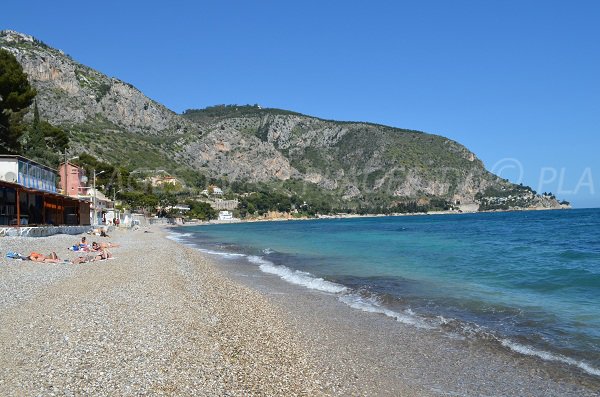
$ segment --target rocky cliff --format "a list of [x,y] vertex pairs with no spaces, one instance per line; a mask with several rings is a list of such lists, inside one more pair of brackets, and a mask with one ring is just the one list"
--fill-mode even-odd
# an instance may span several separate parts
[[[346,199],[374,197],[378,195],[406,199],[437,196],[459,201],[472,202],[476,194],[495,184],[505,184],[500,179],[486,171],[480,160],[465,147],[444,137],[372,124],[329,121],[273,109],[261,109],[256,106],[236,107],[221,107],[220,116],[205,116],[211,111],[191,110],[184,113],[185,117],[206,126],[210,135],[222,138],[223,146],[221,151],[237,153],[246,162],[244,147],[251,141],[256,148],[268,148],[273,161],[271,169],[263,171],[262,178],[297,178],[313,183]],[[235,164],[221,164],[215,171],[238,177],[241,171]],[[191,152],[204,151],[207,147],[199,147],[197,143],[190,143],[185,149]],[[197,166],[210,166],[211,159],[200,158]]]
[[1,31],[0,46],[14,54],[38,92],[37,101],[41,117],[66,129],[69,133],[74,151],[85,151],[107,160],[133,168],[163,168],[175,173],[182,170],[189,170],[222,180],[272,184],[294,193],[307,188],[322,192],[341,206],[362,204],[385,206],[397,202],[442,198],[453,203],[473,203],[491,191],[510,191],[514,186],[488,172],[475,154],[456,142],[440,136],[367,123],[329,121],[277,109],[262,109],[257,106],[222,106],[201,110],[188,110],[181,116],[147,97],[133,86],[82,65],[63,53],[30,36],[11,31]]

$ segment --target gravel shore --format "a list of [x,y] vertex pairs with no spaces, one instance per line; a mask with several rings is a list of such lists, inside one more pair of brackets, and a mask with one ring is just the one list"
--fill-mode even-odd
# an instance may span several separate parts
[[44,264],[6,259],[6,251],[56,253],[62,258],[76,257],[66,249],[78,241],[79,236],[55,236],[44,238],[0,238],[0,396],[141,396],[249,396],[387,395],[396,396],[492,396],[595,396],[598,383],[557,375],[537,362],[516,355],[492,353],[485,347],[447,339],[398,324],[386,317],[349,308],[331,296],[288,285],[275,277],[242,270],[235,262],[221,263],[195,250],[166,239],[162,230],[157,228],[130,232],[120,231],[107,240],[120,243],[122,247],[113,249],[114,260],[74,265],[64,264]]
[[14,250],[27,255],[30,251],[63,253],[68,257],[66,248],[77,241],[78,236],[57,236],[36,239],[8,238],[0,240],[0,341],[0,396],[49,395],[123,396],[132,395],[202,395],[206,396],[267,395],[326,395],[328,386],[320,383],[321,377],[298,339],[284,322],[283,316],[258,293],[222,277],[207,260],[195,252],[165,239],[159,229],[152,232],[119,232],[110,240],[121,243],[122,247],[113,249],[114,260],[74,265],[36,263],[6,259],[5,252]]

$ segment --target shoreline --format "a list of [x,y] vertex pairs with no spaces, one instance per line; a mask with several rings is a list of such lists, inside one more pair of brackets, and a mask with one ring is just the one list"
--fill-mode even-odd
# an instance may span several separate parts
[[[600,388],[600,379],[579,368],[560,362],[544,360],[534,355],[526,355],[504,345],[474,339],[454,338],[437,330],[425,329],[402,323],[382,313],[365,312],[340,301],[336,294],[313,290],[282,280],[279,275],[263,273],[258,267],[240,263],[247,259],[239,259],[239,254],[214,256],[224,271],[226,276],[268,295],[270,300],[276,303],[297,321],[293,327],[309,335],[313,329],[323,328],[336,331],[340,340],[344,341],[341,346],[334,346],[320,359],[326,362],[328,357],[334,357],[338,350],[349,349],[349,345],[354,345],[354,356],[338,359],[342,362],[359,358],[355,368],[365,368],[365,356],[372,364],[381,361],[378,366],[387,366],[388,376],[373,372],[366,378],[393,390],[397,377],[408,369],[399,370],[405,363],[398,363],[398,357],[402,357],[408,362],[422,356],[425,350],[428,361],[413,365],[422,369],[413,373],[416,383],[408,383],[415,387],[441,382],[441,386],[430,390],[421,389],[418,395],[440,391],[445,391],[439,395],[471,395],[468,390],[482,387],[480,381],[492,387],[483,394],[498,395],[523,395],[542,396],[595,395],[594,391]],[[397,347],[397,342],[408,338],[412,341],[411,354]],[[463,372],[460,382],[455,378],[458,362],[461,368],[471,368],[471,372]],[[480,380],[466,387],[463,380],[481,376]],[[504,389],[512,384],[519,385],[521,393]],[[345,335],[357,332],[361,337],[349,338]],[[332,338],[325,335],[323,344],[331,343]],[[431,372],[432,367],[436,369],[431,376],[422,376]],[[328,349],[322,345],[318,350]],[[378,351],[375,358],[372,351]],[[463,357],[471,357],[466,362]]]
[[507,352],[496,352],[481,344],[422,331],[377,314],[361,312],[343,304],[331,295],[288,284],[278,278],[232,260],[219,260],[166,238],[167,228],[152,227],[146,230],[117,232],[110,240],[123,245],[113,250],[116,260],[76,265],[28,263],[5,259],[5,252],[16,247],[41,251],[56,250],[61,258],[77,236],[1,239],[0,280],[0,394],[4,396],[61,394],[72,395],[341,395],[471,396],[486,395],[519,396],[594,396],[600,382],[555,371],[556,366],[543,364],[534,359]]
[[563,208],[532,208],[501,210],[491,210],[468,212],[446,211],[441,211],[422,213],[404,213],[382,214],[366,214],[362,215],[356,214],[322,215],[313,218],[305,217],[269,218],[241,219],[237,218],[233,220],[227,220],[221,221],[217,220],[193,222],[189,222],[182,224],[169,225],[168,227],[176,227],[214,225],[265,222],[305,221],[318,220],[345,219],[375,218],[388,217],[434,216],[439,215],[467,215],[480,214],[503,213],[523,212],[536,211],[534,212],[545,211],[576,210],[581,208],[574,209],[571,207]]

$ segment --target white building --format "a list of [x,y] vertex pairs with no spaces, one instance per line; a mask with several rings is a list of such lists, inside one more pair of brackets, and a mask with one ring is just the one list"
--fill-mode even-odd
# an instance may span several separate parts
[[190,207],[186,205],[180,204],[176,204],[178,205],[166,207],[169,210],[175,210],[181,212],[186,212],[190,211]]
[[[79,197],[86,200],[90,202],[90,217],[92,225],[101,225],[106,223],[110,220],[115,217],[115,214],[109,215],[113,218],[107,218],[108,214],[108,211],[114,209],[114,202],[112,201],[101,192],[97,188],[95,191],[93,187],[84,187],[85,195],[80,195]],[[95,212],[94,209],[94,201],[95,203]],[[95,219],[93,218],[95,213]]]
[[218,220],[221,221],[229,221],[234,219],[233,217],[233,213],[230,211],[219,211]]
[[206,189],[202,190],[201,193],[202,195],[211,196],[209,195],[217,196],[221,196],[224,194],[223,193],[222,189],[217,186],[211,185]]

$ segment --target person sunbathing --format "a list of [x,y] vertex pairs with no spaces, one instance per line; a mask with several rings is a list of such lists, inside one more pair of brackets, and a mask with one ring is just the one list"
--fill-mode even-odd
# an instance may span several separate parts
[[97,255],[95,260],[105,260],[113,258],[112,253],[111,253],[107,250],[103,250]]
[[85,236],[83,238],[82,236],[81,242],[78,243],[70,248],[69,249],[73,251],[89,251],[90,249],[90,247]]
[[92,254],[75,258],[72,262],[73,264],[77,264],[97,261],[102,260],[104,260],[112,258],[112,254],[110,252],[106,251],[99,251]]
[[91,248],[92,250],[96,251],[99,249],[104,249],[120,247],[120,244],[108,242],[100,242],[102,243],[93,242]]
[[62,261],[60,260],[55,252],[53,252],[47,256],[44,255],[39,253],[33,252],[32,251],[28,257],[27,255],[27,259],[35,262],[48,263],[58,263]]
[[101,243],[93,242],[92,245],[92,251],[101,253],[99,254],[104,256],[100,259],[107,259],[112,257],[112,253],[110,252],[105,244],[106,243]]

